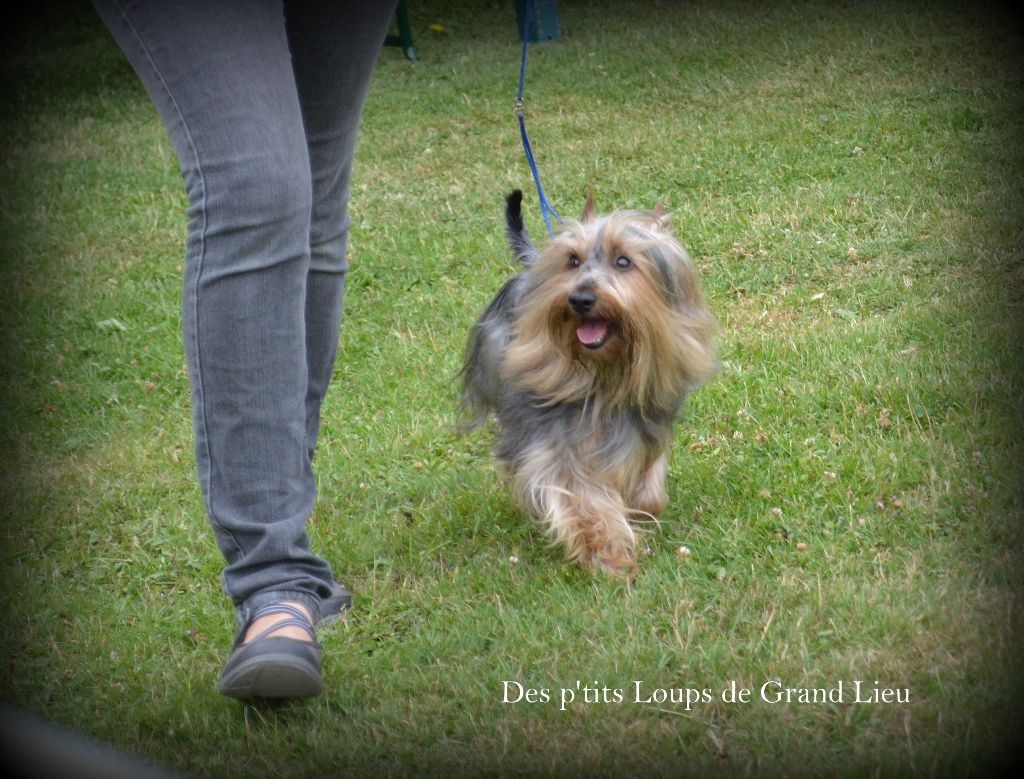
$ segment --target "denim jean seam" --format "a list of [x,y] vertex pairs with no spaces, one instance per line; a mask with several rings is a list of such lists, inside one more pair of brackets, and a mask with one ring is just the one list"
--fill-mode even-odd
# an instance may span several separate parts
[[[212,462],[212,457],[209,448],[209,437],[205,406],[205,394],[202,376],[202,361],[198,334],[199,288],[204,268],[207,243],[206,238],[209,222],[207,210],[207,186],[200,155],[187,121],[166,81],[165,77],[153,58],[143,38],[125,10],[123,2],[119,0],[116,4],[122,21],[130,31],[152,72],[156,77],[174,110],[188,143],[198,177],[200,189],[200,212],[202,216],[202,226],[199,232],[199,250],[195,259],[197,265],[193,283],[188,291],[191,301],[191,336],[195,365],[195,374],[192,378],[197,404],[196,414],[202,431],[202,439],[206,463]],[[238,553],[244,552],[232,533],[219,521],[213,509],[210,468],[199,469],[202,482],[202,492],[208,516],[230,537]]]

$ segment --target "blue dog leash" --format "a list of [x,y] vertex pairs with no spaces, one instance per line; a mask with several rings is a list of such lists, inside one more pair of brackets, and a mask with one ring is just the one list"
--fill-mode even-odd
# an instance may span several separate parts
[[524,95],[526,67],[529,44],[529,31],[530,23],[533,13],[533,0],[526,0],[522,37],[523,43],[518,91],[515,103],[515,109],[519,124],[523,147],[529,164],[538,194],[541,211],[549,236],[554,234],[551,217],[560,222],[561,218],[549,202],[542,185],[535,158],[532,151],[525,124]]

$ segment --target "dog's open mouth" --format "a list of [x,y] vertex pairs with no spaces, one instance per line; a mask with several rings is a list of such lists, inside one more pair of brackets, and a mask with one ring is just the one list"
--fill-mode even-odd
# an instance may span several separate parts
[[589,349],[597,349],[604,345],[613,333],[613,325],[610,321],[603,319],[586,319],[581,322],[576,331],[578,339],[583,346]]

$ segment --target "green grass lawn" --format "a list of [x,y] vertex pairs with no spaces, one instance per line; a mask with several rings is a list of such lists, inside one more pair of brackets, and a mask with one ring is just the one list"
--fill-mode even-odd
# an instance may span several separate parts
[[[232,609],[219,587],[220,562],[196,486],[179,310],[186,205],[172,149],[142,88],[87,4],[45,5],[5,30],[0,111],[0,303],[3,323],[2,702],[138,756],[193,775],[227,777],[454,774],[967,775],[998,767],[1017,748],[1021,701],[1022,447],[1024,72],[1020,26],[991,8],[929,3],[560,2],[563,41],[532,48],[526,93],[530,130],[548,194],[562,213],[577,213],[591,184],[600,208],[666,206],[698,265],[721,329],[722,373],[687,405],[668,474],[671,503],[631,586],[570,567],[513,508],[489,457],[493,429],[465,438],[454,433],[461,352],[470,323],[511,271],[503,238],[503,194],[523,187],[535,236],[543,233],[512,110],[519,58],[511,3],[410,2],[419,63],[385,49],[366,112],[353,190],[353,265],[336,377],[324,411],[313,541],[357,597],[355,613],[324,633],[326,695],[282,708],[243,707],[214,691],[232,636]],[[844,690],[844,701],[762,700],[776,679],[784,688]],[[854,703],[853,682],[896,690],[900,700]],[[537,691],[535,701],[503,702],[509,681]],[[751,699],[722,699],[733,684]]]

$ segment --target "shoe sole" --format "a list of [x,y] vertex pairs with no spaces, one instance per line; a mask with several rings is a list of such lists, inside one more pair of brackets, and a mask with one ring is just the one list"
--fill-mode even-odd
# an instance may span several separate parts
[[240,699],[253,698],[307,698],[320,694],[324,688],[318,660],[319,649],[312,655],[308,644],[285,638],[268,638],[250,645],[240,646],[229,660],[223,671],[218,688],[220,693],[226,696]]
[[286,655],[267,655],[244,662],[220,679],[219,692],[225,696],[242,699],[251,698],[305,698],[319,695],[323,689],[322,676],[308,664]]

